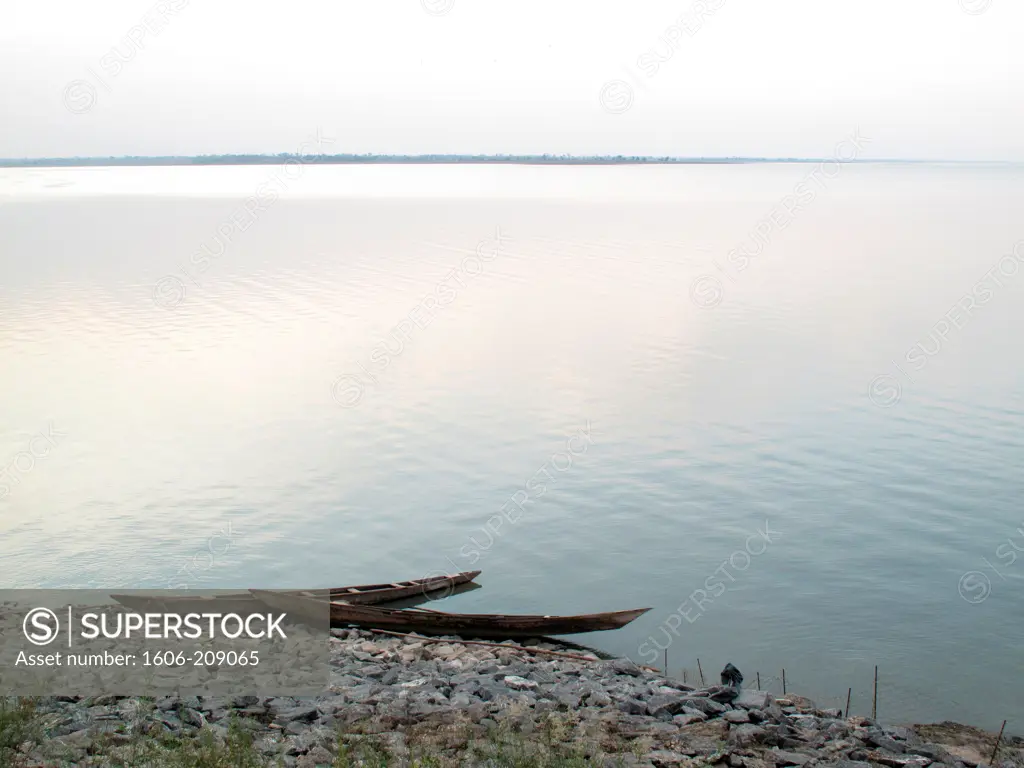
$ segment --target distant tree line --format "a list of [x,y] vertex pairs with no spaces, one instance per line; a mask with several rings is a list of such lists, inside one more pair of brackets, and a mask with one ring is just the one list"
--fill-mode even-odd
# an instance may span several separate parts
[[[131,156],[13,159],[0,159],[0,166],[13,167],[125,166],[140,165],[270,165],[293,161],[309,164],[348,164],[371,163],[416,164],[500,163],[570,165],[620,164],[674,164],[766,162],[766,158],[688,158],[664,156],[623,155],[607,156],[575,156],[566,154],[518,155],[507,154],[499,155],[434,154],[414,155],[368,154],[297,155],[288,152],[275,155],[249,154],[230,154],[191,156]],[[772,159],[771,162],[808,162],[795,159]]]

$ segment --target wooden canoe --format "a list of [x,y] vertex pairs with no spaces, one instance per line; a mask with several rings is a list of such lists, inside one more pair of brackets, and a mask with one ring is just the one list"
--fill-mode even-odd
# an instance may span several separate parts
[[[397,610],[352,604],[333,600],[329,603],[330,627],[335,628],[356,627],[428,635],[454,635],[469,638],[527,638],[611,630],[623,627],[651,609],[647,608],[604,613],[570,616],[468,614],[444,613],[420,609]],[[302,596],[256,590],[251,590],[256,597],[270,608],[286,612],[293,618],[322,626],[327,618],[324,602]]]
[[[391,583],[362,585],[316,590],[285,590],[274,594],[299,596],[314,599],[342,600],[356,604],[377,604],[430,595],[437,597],[436,593],[451,590],[460,585],[472,582],[482,571],[477,570]],[[203,596],[195,595],[184,595],[167,597],[141,594],[111,594],[112,599],[133,610],[142,612],[193,613],[213,612],[250,614],[254,609],[261,610],[262,606],[253,596],[251,592]]]

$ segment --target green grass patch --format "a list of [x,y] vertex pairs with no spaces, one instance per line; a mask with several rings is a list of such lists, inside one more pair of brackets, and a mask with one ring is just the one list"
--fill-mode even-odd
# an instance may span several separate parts
[[[446,768],[450,766],[477,765],[489,768],[581,768],[598,765],[632,747],[646,753],[649,744],[619,742],[602,744],[602,734],[573,713],[552,713],[544,718],[510,717],[486,730],[470,721],[426,722],[400,726],[398,731],[381,732],[383,724],[374,720],[351,724],[340,731],[324,756],[332,768],[385,768],[400,765],[412,768]],[[47,736],[45,724],[55,722],[37,710],[32,700],[0,700],[0,768],[25,768],[29,766],[105,766],[111,768],[260,768],[285,765],[282,750],[269,755],[256,743],[267,735],[254,720],[235,717],[224,728],[215,725],[183,735],[171,733],[146,717],[153,703],[144,702],[128,715],[126,724],[115,731],[90,731],[91,739],[75,739],[72,745]],[[21,749],[27,741],[33,749]]]
[[40,731],[36,719],[35,705],[33,700],[21,698],[17,699],[0,698],[0,768],[12,768],[18,764],[19,747],[26,742],[37,742],[40,736]]

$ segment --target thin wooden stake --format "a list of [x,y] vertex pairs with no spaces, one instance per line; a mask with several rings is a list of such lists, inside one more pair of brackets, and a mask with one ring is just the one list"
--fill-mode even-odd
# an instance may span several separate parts
[[1007,720],[1004,720],[1000,729],[990,761],[990,766],[995,766],[995,760],[1000,744],[1001,738],[1003,734]]
[[705,684],[704,678],[699,658],[697,659],[699,674],[700,674],[701,684],[703,687]]
[[684,666],[683,671],[683,680],[684,684],[687,683],[687,670]]
[[782,683],[783,693],[785,696],[787,692],[786,687],[786,680],[785,671],[783,667],[782,672]]
[[875,664],[874,673],[874,687],[873,691],[872,714],[872,718],[873,720],[877,719],[877,710],[878,688],[878,666]]
[[759,670],[756,674],[757,678],[757,689],[758,691],[762,690],[761,687],[761,683],[760,679]]
[[848,693],[845,712],[845,717],[849,718],[850,702],[852,691],[852,687],[848,688]]
[[668,649],[667,646],[664,650],[664,673],[667,678],[669,676],[668,653]]

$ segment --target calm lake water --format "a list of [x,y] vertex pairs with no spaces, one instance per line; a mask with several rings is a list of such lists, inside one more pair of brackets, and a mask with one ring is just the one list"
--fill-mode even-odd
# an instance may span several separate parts
[[642,167],[334,166],[0,170],[0,571],[4,587],[309,587],[417,577],[443,570],[482,568],[481,588],[442,604],[454,611],[576,613],[649,606],[654,610],[625,629],[577,639],[660,666],[669,641],[669,665],[714,677],[728,660],[775,691],[785,667],[788,688],[837,705],[853,687],[853,712],[870,713],[873,666],[879,665],[879,717],[896,721],[953,719],[991,728],[1023,721],[1021,632],[1024,627],[1024,353],[1024,170],[998,167],[798,164]]

